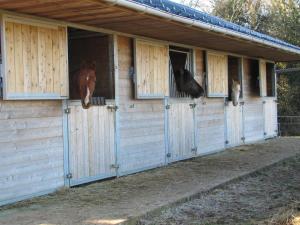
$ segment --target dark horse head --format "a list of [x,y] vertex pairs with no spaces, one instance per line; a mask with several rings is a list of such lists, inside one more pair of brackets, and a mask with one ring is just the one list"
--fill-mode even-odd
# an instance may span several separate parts
[[83,109],[88,109],[91,105],[91,99],[93,95],[95,89],[96,81],[96,66],[95,62],[83,62],[80,67],[79,71],[78,71],[72,76],[74,88],[73,86],[73,91],[72,98],[76,98],[80,97]]
[[204,91],[203,89],[194,78],[191,72],[185,69],[180,69],[176,71],[175,70],[174,75],[177,89],[179,92],[183,92],[188,94],[192,97],[195,98],[199,98],[199,97],[204,95]]

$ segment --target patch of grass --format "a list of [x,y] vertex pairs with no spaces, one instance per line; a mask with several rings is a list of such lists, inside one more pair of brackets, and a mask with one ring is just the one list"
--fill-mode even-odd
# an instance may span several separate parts
[[264,224],[273,225],[300,225],[300,202],[294,202],[288,206],[283,208],[277,213],[268,221]]

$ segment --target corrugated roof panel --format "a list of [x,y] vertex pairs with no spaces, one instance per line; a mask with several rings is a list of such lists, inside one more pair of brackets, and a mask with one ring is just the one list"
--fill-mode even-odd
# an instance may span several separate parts
[[291,44],[281,40],[262,33],[257,32],[242,26],[233,23],[220,18],[215,16],[210,15],[187,6],[182,5],[168,0],[128,0],[133,2],[151,7],[159,10],[179,16],[187,18],[201,22],[213,25],[233,31],[248,35],[257,38],[277,44],[283,46],[295,49],[296,50],[300,50],[300,47]]

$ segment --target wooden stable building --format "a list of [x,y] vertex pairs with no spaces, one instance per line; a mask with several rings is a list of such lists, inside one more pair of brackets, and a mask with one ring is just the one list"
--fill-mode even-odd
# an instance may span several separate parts
[[[0,105],[0,205],[6,204],[52,192],[64,186],[73,186],[106,178],[126,175],[165,165],[181,160],[221,151],[228,147],[241,145],[277,136],[277,116],[275,62],[300,60],[300,48],[279,40],[175,3],[157,0],[55,0],[49,1],[27,0],[1,0],[1,77],[2,99]],[[82,60],[95,60],[97,67],[97,81],[94,97],[105,97],[107,105],[95,105],[88,109],[83,109],[79,100],[69,98],[71,87],[70,78]],[[205,97],[195,99],[177,91],[170,61],[185,56],[184,67],[193,72],[195,78],[205,91]],[[239,80],[242,87],[240,104],[234,108],[229,97],[231,79]]]

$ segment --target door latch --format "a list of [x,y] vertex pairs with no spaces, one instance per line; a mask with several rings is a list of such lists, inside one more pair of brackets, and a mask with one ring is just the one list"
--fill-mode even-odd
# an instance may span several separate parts
[[114,105],[109,105],[108,104],[107,109],[111,110],[111,112],[116,111],[118,110],[118,106]]

